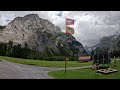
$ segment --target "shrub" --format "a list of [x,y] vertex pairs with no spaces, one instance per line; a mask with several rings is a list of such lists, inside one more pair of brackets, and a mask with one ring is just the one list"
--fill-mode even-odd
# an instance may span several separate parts
[[76,61],[79,60],[75,57],[71,57],[70,56],[69,61]]

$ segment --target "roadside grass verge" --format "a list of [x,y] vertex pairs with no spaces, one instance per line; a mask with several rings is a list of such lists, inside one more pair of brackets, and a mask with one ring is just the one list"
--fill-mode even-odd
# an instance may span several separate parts
[[[26,59],[18,58],[8,57],[4,56],[0,56],[0,59],[2,59],[17,63],[29,65],[41,66],[46,67],[64,67],[65,66],[65,62],[63,61],[53,61],[39,60]],[[86,66],[91,65],[92,62],[82,62],[78,63],[77,61],[67,61],[67,67],[75,67]]]

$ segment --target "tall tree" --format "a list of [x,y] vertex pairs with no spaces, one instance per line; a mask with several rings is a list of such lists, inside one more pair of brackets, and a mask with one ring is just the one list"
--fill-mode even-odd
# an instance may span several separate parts
[[0,46],[0,55],[5,56],[6,54],[7,47],[7,43],[1,43]]
[[11,41],[9,41],[7,45],[7,50],[6,55],[8,56],[12,56],[12,50],[13,42]]

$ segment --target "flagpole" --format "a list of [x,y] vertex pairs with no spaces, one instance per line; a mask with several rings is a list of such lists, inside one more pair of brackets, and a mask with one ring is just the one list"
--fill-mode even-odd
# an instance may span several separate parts
[[[69,27],[66,26],[69,25],[74,25],[74,20],[70,19],[69,18],[69,23],[68,24],[68,19],[66,18],[65,17],[65,21],[66,25],[65,23],[66,32],[64,33],[66,33],[65,38],[65,47],[66,45],[65,49],[66,47],[65,52],[65,72],[66,74],[67,62],[67,52],[66,54],[67,50],[67,33],[68,35],[67,29],[69,28],[70,31],[70,29],[73,30],[69,32],[69,34],[73,34],[74,33],[74,29]],[[72,33],[72,31],[73,31],[73,32]]]
[[[66,64],[67,64],[67,61],[66,61],[66,51],[65,51],[65,73],[66,73],[66,66],[67,66]],[[66,43],[67,42],[67,36],[65,31],[65,45],[67,46]],[[66,29],[66,18],[65,18],[65,29]],[[66,31],[66,30],[65,30]],[[66,50],[66,49],[65,49]]]

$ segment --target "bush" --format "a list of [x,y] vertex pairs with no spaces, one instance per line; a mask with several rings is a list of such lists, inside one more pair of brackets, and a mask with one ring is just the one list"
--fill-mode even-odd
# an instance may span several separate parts
[[65,59],[65,57],[63,56],[56,56],[52,57],[52,60],[55,61],[64,61]]
[[75,57],[71,57],[70,56],[69,61],[76,61],[79,60]]

